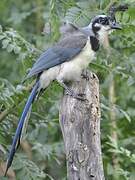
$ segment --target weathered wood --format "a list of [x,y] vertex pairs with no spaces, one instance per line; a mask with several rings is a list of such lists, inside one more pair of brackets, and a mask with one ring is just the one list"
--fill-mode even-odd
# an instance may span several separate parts
[[82,78],[80,82],[76,82],[70,85],[70,87],[74,92],[81,93],[85,93],[86,101],[77,100],[73,98],[65,93],[61,103],[60,112],[60,123],[64,140],[66,154],[67,164],[67,174],[68,180],[104,180],[104,176],[103,169],[101,152],[100,135],[100,116],[99,93],[99,84],[98,79],[96,75],[90,72],[87,73],[89,79],[83,79]]

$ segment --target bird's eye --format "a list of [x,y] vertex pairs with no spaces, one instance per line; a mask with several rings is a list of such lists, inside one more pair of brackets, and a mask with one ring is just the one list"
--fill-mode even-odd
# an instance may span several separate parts
[[109,23],[108,18],[100,18],[99,21],[100,24],[105,25],[109,25]]

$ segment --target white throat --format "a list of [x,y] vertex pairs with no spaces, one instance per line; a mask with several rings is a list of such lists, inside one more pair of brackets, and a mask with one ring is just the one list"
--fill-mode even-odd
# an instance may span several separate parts
[[105,39],[108,37],[108,30],[107,32],[106,28],[102,27],[101,28],[97,33],[98,33],[98,38],[101,44],[103,44]]
[[109,40],[108,36],[110,32],[110,31],[107,30],[107,26],[105,29],[105,27],[101,27],[101,28],[98,32],[98,38],[101,45],[103,45],[104,48],[107,49],[109,48]]

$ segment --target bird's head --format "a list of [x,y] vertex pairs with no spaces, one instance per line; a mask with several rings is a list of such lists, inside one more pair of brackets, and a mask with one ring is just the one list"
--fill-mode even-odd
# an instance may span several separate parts
[[103,15],[99,15],[95,17],[94,17],[91,22],[90,25],[92,30],[95,35],[99,40],[102,45],[103,43],[104,48],[106,46],[105,43],[107,42],[108,38],[108,34],[109,34],[114,30],[118,30],[122,29],[120,25],[116,22],[116,19],[111,17],[112,16]]
[[120,30],[122,29],[120,25],[117,23],[115,18],[111,18],[110,16],[103,15],[99,15],[95,17],[94,17],[91,22],[92,29],[94,33],[99,35],[102,31],[103,34],[104,32],[107,33],[105,32],[110,33],[112,30],[117,29],[115,30]]

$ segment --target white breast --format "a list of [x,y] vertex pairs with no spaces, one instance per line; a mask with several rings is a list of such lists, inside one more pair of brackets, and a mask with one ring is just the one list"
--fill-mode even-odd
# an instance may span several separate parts
[[40,77],[40,83],[42,88],[46,88],[52,81],[56,79],[66,81],[76,81],[80,80],[80,75],[81,77],[82,70],[87,68],[92,59],[94,59],[95,52],[91,49],[90,41],[89,38],[85,46],[81,52],[72,60],[64,63],[60,65],[56,66],[44,71]]
[[95,53],[91,48],[90,41],[89,38],[85,46],[79,55],[78,55],[70,62],[73,64],[80,67],[82,69],[83,69],[87,68],[92,59],[94,58]]
[[81,52],[81,53],[76,56],[72,61],[66,62],[61,65],[61,69],[59,74],[58,79],[62,79],[71,81],[74,80],[79,80],[83,69],[86,69],[91,61],[92,61],[93,58],[94,60],[95,53],[91,48],[90,42],[89,38],[85,46]]

